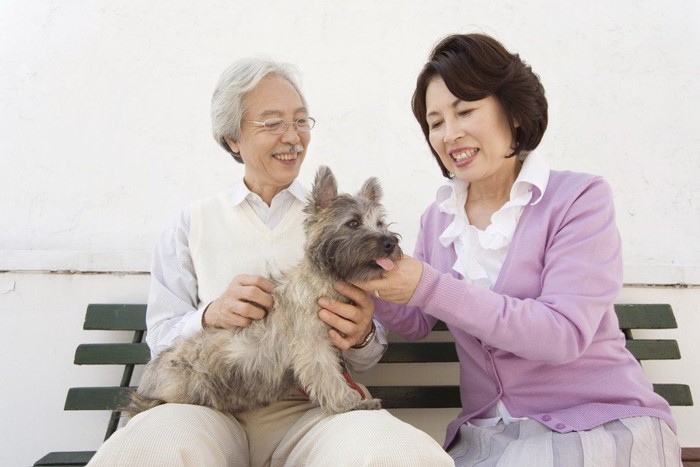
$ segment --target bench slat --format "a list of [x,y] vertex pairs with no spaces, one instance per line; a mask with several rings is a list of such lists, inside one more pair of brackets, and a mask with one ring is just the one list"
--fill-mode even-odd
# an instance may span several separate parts
[[[458,386],[372,386],[367,388],[372,396],[381,399],[383,408],[456,408],[461,407]],[[688,406],[693,405],[692,396],[688,385],[680,384],[654,384],[654,391],[663,397],[673,406]]]
[[74,363],[78,365],[91,364],[125,365],[130,364],[144,364],[148,362],[150,358],[150,352],[146,343],[129,343],[127,344],[82,344],[77,347],[75,356]]
[[[406,343],[392,342],[380,362],[385,363],[417,363],[440,362],[457,362],[458,358],[454,343],[450,342],[422,342]],[[625,342],[627,347],[637,360],[657,360],[680,359],[681,357],[677,341],[673,340],[654,340],[636,339]]]
[[[460,407],[459,386],[372,386],[367,388],[373,396],[382,399],[384,408],[433,408]],[[129,392],[136,388],[108,387],[82,387],[80,388],[70,388],[66,399],[65,410],[113,410],[126,400]],[[654,391],[666,399],[673,406],[693,406],[693,401],[689,386],[684,384],[653,384]]]
[[52,452],[46,455],[33,464],[35,466],[82,466],[87,464],[94,455],[96,451],[73,451],[71,452]]
[[86,316],[83,328],[87,330],[146,330],[146,324],[145,320],[146,304],[90,304],[87,308]]
[[653,388],[655,392],[663,397],[672,406],[690,406],[694,405],[691,391],[688,385],[684,384],[660,384],[654,383]]
[[687,467],[700,464],[700,448],[682,448],[682,457],[683,461],[693,462],[697,464],[683,464]]
[[[146,304],[89,304],[87,310],[84,329],[119,330],[146,330],[145,321]],[[673,329],[678,327],[670,304],[616,304],[615,308],[621,329]],[[443,322],[439,321],[433,330],[440,331],[448,330]]]
[[78,387],[76,388],[69,388],[64,407],[64,410],[113,410],[122,405],[127,401],[130,390],[137,388],[119,387]]
[[372,386],[367,388],[373,397],[381,399],[383,408],[391,409],[396,408],[455,408],[461,406],[459,390],[459,386]]
[[615,309],[621,329],[674,329],[678,327],[676,320],[671,307],[669,304],[616,304]]
[[417,363],[440,362],[457,362],[458,358],[454,343],[450,342],[441,342],[425,343],[421,342],[405,343],[391,342],[379,363]]
[[[385,408],[400,408],[413,407],[424,408],[447,407],[460,407],[458,386],[373,386],[368,388],[372,395],[385,401]],[[80,388],[70,388],[64,410],[113,410],[120,405],[120,401],[125,401],[128,394],[133,388],[109,387],[84,387]],[[689,386],[684,384],[653,384],[654,391],[666,399],[671,406],[693,406],[693,401]]]
[[678,344],[676,340],[655,340],[635,339],[626,341],[626,347],[634,356],[638,360],[659,360],[680,359],[681,356]]
[[[669,304],[614,304],[615,310],[618,317],[619,326],[622,330],[631,329],[674,329],[678,327],[672,308]],[[444,322],[438,321],[432,331],[446,331],[447,328]]]

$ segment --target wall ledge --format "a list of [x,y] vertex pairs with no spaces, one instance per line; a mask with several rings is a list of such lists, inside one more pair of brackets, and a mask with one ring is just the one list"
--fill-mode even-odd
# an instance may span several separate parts
[[0,250],[0,272],[34,272],[67,273],[103,273],[107,274],[114,273],[148,273],[150,269],[151,258],[152,254],[150,251],[136,251],[132,250],[118,251],[87,251],[65,250]]
[[[0,273],[102,274],[149,274],[152,253],[148,251],[127,250],[121,251],[37,250],[0,250]],[[691,288],[700,287],[700,266],[682,266],[678,265],[626,263],[624,267],[624,275],[623,282],[626,287],[652,287]]]

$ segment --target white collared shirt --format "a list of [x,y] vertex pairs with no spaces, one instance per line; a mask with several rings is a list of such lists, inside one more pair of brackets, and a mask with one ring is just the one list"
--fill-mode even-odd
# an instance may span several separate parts
[[250,191],[242,180],[237,183],[234,187],[232,197],[232,202],[235,207],[246,200],[256,214],[265,225],[271,229],[276,227],[292,205],[296,199],[306,204],[307,191],[299,181],[295,179],[288,188],[278,193],[272,200],[269,206],[265,203],[259,195]]

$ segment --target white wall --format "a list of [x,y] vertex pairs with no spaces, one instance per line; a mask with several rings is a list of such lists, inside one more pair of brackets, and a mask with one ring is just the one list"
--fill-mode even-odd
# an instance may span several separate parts
[[[678,313],[682,328],[671,333],[680,340],[683,361],[648,371],[672,371],[667,380],[684,380],[700,391],[695,369],[700,356],[693,330],[700,279],[700,248],[696,248],[700,194],[700,115],[700,5],[693,0],[592,2],[443,0],[439,2],[400,0],[342,2],[269,0],[265,3],[233,1],[169,1],[1,0],[0,5],[0,279],[0,352],[14,377],[2,387],[3,433],[0,460],[1,465],[27,465],[49,449],[95,448],[102,436],[103,414],[65,413],[61,410],[67,387],[110,378],[93,368],[75,368],[70,361],[76,344],[94,338],[80,329],[86,303],[145,301],[151,248],[163,227],[187,201],[222,189],[243,172],[210,137],[208,103],[218,75],[233,59],[257,53],[296,64],[302,75],[302,86],[318,123],[301,177],[308,185],[318,164],[327,164],[337,173],[342,189],[355,190],[367,176],[378,175],[384,183],[388,209],[410,252],[416,236],[418,214],[429,203],[441,179],[408,106],[415,78],[432,45],[447,33],[480,31],[494,35],[530,63],[543,80],[550,104],[550,127],[540,150],[552,167],[601,173],[613,186],[625,251],[625,300],[672,302]],[[675,411],[683,444],[700,446],[700,409]],[[682,284],[688,288],[658,288],[670,284]],[[49,271],[72,271],[76,274],[53,274]]]

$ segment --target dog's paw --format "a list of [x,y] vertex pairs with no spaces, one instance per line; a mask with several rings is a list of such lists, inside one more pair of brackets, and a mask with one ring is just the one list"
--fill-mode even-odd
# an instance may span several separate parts
[[374,399],[364,399],[360,401],[353,406],[352,410],[378,410],[382,408],[380,399],[372,398]]

